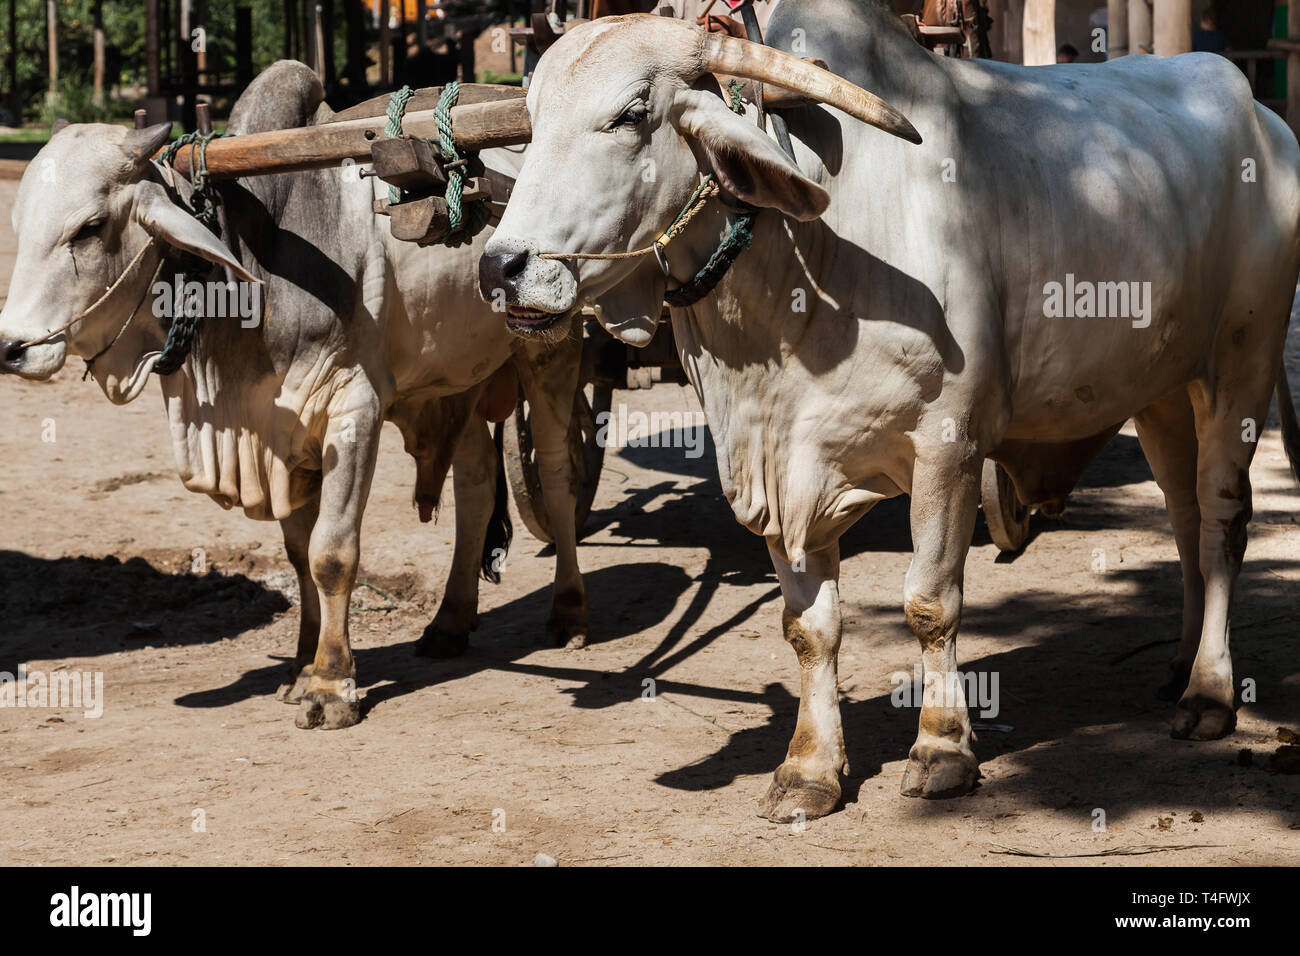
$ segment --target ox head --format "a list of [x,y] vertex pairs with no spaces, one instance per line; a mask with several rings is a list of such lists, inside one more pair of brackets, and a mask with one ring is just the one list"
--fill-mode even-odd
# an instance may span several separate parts
[[[140,130],[97,124],[67,126],[56,133],[24,172],[13,207],[13,225],[19,244],[8,296],[0,316],[0,371],[32,379],[47,379],[62,367],[69,353],[89,359],[113,344],[94,364],[91,372],[113,402],[128,402],[142,391],[165,336],[160,321],[152,312],[149,286],[164,243],[229,266],[243,278],[251,279],[226,246],[174,201],[152,157],[170,137],[169,122]],[[62,332],[31,345],[88,310],[87,314]],[[140,311],[119,338],[114,340],[137,305]],[[144,250],[151,237],[159,248]]]
[[818,218],[829,204],[828,192],[805,175],[753,121],[730,111],[711,73],[769,82],[838,108],[864,122],[916,143],[921,139],[907,120],[884,101],[823,69],[785,53],[663,17],[636,15],[601,19],[572,28],[540,60],[526,99],[534,132],[508,206],[480,262],[480,292],[490,304],[505,299],[508,326],[518,334],[550,339],[566,333],[566,318],[588,301],[595,304],[604,328],[632,345],[645,345],[653,334],[667,282],[653,256],[617,259],[543,258],[554,253],[617,253],[646,247],[668,228],[698,185],[701,173],[713,173],[722,189],[751,205],[775,208],[799,221]]

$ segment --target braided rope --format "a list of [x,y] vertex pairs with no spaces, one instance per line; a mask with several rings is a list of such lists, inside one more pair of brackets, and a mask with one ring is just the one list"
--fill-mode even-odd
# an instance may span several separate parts
[[[178,151],[187,145],[192,147],[190,184],[192,188],[189,200],[195,218],[216,235],[220,234],[219,214],[214,187],[211,182],[207,162],[207,148],[212,139],[224,137],[230,134],[189,132],[179,137],[168,146],[159,157],[159,164],[171,166]],[[168,329],[163,349],[153,367],[153,371],[160,375],[172,374],[179,369],[191,351],[203,317],[200,309],[196,314],[175,314]]]
[[728,99],[728,104],[732,111],[738,114],[743,114],[744,110],[744,102],[741,92],[745,86],[745,82],[738,79],[732,79],[728,85],[727,93]]
[[[436,241],[449,246],[458,246],[471,241],[487,225],[492,213],[485,202],[475,201],[466,208],[463,198],[467,157],[462,156],[457,148],[452,127],[451,111],[459,100],[460,86],[459,81],[451,81],[444,88],[434,109],[434,115],[439,134],[438,149],[449,179],[444,197],[448,212],[448,226],[444,234]],[[392,137],[402,135],[402,122],[407,105],[414,93],[408,85],[391,94],[386,114],[385,135]],[[402,201],[403,192],[397,187],[389,185],[389,204],[396,204]]]
[[445,86],[433,113],[439,132],[439,146],[448,176],[448,185],[446,193],[449,221],[446,235],[449,236],[460,228],[463,218],[464,161],[457,150],[452,130],[451,110],[459,99],[459,82],[454,80]]
[[[405,85],[390,95],[386,113],[387,121],[385,125],[384,132],[387,137],[396,137],[402,135],[402,123],[407,104],[415,93],[409,85]],[[402,191],[398,186],[388,185],[390,204],[396,204],[401,201]]]

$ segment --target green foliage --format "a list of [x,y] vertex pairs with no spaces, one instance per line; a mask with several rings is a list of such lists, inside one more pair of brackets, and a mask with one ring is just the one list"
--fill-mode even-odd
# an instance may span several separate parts
[[[283,50],[283,0],[206,0],[204,17],[192,23],[206,31],[207,70],[232,79],[237,65],[236,7],[251,7],[253,24],[253,68],[256,73],[281,57]],[[8,3],[16,4],[16,60],[18,93],[26,118],[44,121],[49,80],[45,0],[0,0],[0,41],[6,54],[13,40],[8,32]],[[57,0],[60,80],[59,96],[67,105],[60,114],[79,121],[95,116],[90,102],[95,0]],[[101,0],[106,53],[106,94],[115,86],[143,85],[146,78],[145,41],[145,3],[141,0]],[[343,0],[335,0],[335,47],[342,64]],[[173,23],[163,42],[174,60],[179,28]],[[0,70],[0,89],[8,99],[8,69]],[[112,105],[109,114],[128,113],[135,103]],[[160,0],[160,6],[174,10],[171,0]]]
[[93,85],[89,76],[78,71],[67,75],[61,75],[55,96],[42,95],[37,112],[37,119],[40,126],[47,127],[60,117],[65,118],[74,123],[106,122],[130,114],[130,104],[112,102],[106,98],[102,105],[95,104],[93,98]]

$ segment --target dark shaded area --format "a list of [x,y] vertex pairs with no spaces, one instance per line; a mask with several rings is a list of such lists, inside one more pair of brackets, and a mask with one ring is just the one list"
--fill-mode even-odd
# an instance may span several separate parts
[[132,648],[207,643],[233,637],[266,624],[291,606],[285,596],[241,574],[226,574],[213,569],[202,575],[161,571],[139,556],[123,561],[115,557],[44,559],[13,551],[0,551],[0,670],[14,671],[17,664],[34,659],[64,656],[91,657]]

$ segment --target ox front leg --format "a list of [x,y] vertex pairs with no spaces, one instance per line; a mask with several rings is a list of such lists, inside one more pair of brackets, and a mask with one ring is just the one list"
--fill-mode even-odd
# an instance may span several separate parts
[[529,361],[518,363],[522,382],[532,410],[532,428],[543,498],[556,551],[556,565],[552,610],[547,624],[552,644],[575,649],[585,647],[589,638],[588,602],[578,562],[576,518],[578,470],[581,465],[580,436],[573,418],[574,398],[579,385],[582,336],[579,315],[569,338],[547,348],[543,354],[530,354],[538,347],[530,347]]
[[924,688],[918,735],[910,751],[902,785],[903,795],[939,798],[961,795],[974,788],[979,766],[970,746],[971,730],[966,701],[957,668],[956,641],[962,605],[964,566],[973,532],[979,497],[980,459],[970,450],[947,444],[933,459],[921,449],[914,466],[910,515],[914,552],[905,582],[905,616],[921,647]]
[[319,513],[319,495],[280,522],[288,558],[297,575],[300,598],[300,621],[296,656],[289,669],[288,679],[277,691],[276,698],[286,703],[298,704],[307,689],[318,644],[321,617],[319,593],[312,577],[309,556],[310,537]]
[[794,565],[769,545],[785,603],[782,619],[784,635],[795,651],[800,668],[801,694],[796,727],[784,761],[779,768],[761,805],[761,815],[779,823],[824,816],[835,809],[841,797],[840,774],[848,771],[839,707],[837,666],[841,635],[838,587],[839,544],[806,556]]
[[355,678],[355,666],[349,639],[349,607],[358,569],[360,527],[375,462],[380,420],[376,401],[374,408],[332,419],[323,443],[323,468],[319,515],[309,538],[309,561],[311,577],[320,594],[320,634],[309,680],[295,722],[299,728],[341,729],[357,723],[360,713]]

